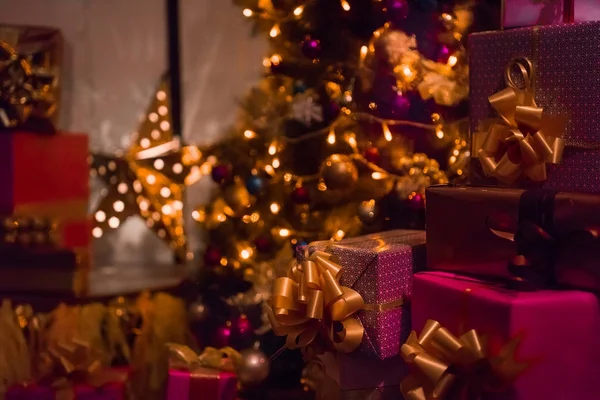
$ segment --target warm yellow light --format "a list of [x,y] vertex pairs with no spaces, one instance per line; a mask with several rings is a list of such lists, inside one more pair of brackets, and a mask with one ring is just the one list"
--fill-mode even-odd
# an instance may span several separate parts
[[141,211],[147,211],[149,207],[149,202],[145,200],[141,200],[140,202],[139,200],[139,207]]
[[280,25],[276,23],[271,29],[269,34],[271,38],[274,38],[278,36],[281,32],[279,26]]
[[350,5],[347,0],[340,0],[340,3],[344,11],[349,11],[351,9]]
[[382,124],[382,130],[384,137],[386,141],[392,141],[393,137],[391,132],[388,126],[384,121]]
[[113,203],[113,209],[117,212],[121,212],[124,210],[125,206],[124,202],[119,200],[118,200]]
[[113,228],[114,229],[118,228],[120,224],[120,220],[116,217],[111,217],[110,219],[109,217],[108,223],[109,227]]
[[263,57],[263,66],[267,68],[271,66],[271,62],[269,58],[265,57],[264,59]]
[[299,16],[302,15],[304,8],[304,7],[302,4],[294,9],[293,13],[295,16]]
[[444,137],[444,133],[442,129],[440,128],[442,127],[438,127],[436,130],[436,136],[440,139],[442,139]]
[[335,132],[332,128],[329,133],[327,138],[327,142],[332,145],[335,144],[336,140],[336,137]]
[[207,163],[203,163],[200,167],[200,172],[202,175],[206,175],[210,174],[212,169],[212,165],[210,163],[206,162]]
[[170,204],[166,204],[162,206],[161,210],[164,215],[171,215],[173,213],[173,209]]
[[458,60],[456,56],[452,55],[448,58],[447,64],[451,67],[455,66],[456,65]]
[[451,156],[449,159],[449,161],[451,164],[455,162],[456,160],[456,156]]
[[345,232],[342,230],[338,230],[334,235],[334,240],[341,240],[345,236]]
[[166,92],[165,92],[161,90],[156,93],[156,98],[160,101],[164,101],[166,98]]
[[291,173],[285,173],[283,178],[285,182],[290,182],[292,180],[293,176]]
[[260,218],[260,214],[257,212],[255,212],[250,215],[250,217],[252,222],[258,222],[258,221]]
[[275,158],[272,160],[272,164],[273,168],[279,168],[280,164],[280,162],[278,158]]
[[168,198],[171,194],[171,192],[169,188],[167,187],[162,187],[160,190],[160,195],[165,198]]
[[277,144],[276,142],[272,142],[269,147],[268,152],[271,155],[275,155],[277,151]]
[[459,169],[456,171],[457,175],[461,176],[463,173],[464,172],[460,169]]
[[153,164],[155,169],[160,170],[162,170],[164,167],[164,161],[161,159],[156,159]]
[[226,215],[222,213],[218,213],[216,217],[217,221],[222,222],[224,222],[226,219]]
[[96,238],[98,238],[102,237],[103,232],[101,228],[99,227],[94,227],[92,231],[92,235]]
[[147,183],[151,185],[155,184],[156,182],[156,177],[154,175],[150,174],[146,177],[146,179]]
[[403,74],[407,77],[412,77],[413,73],[413,72],[409,66],[404,66],[402,70]]
[[437,113],[432,113],[431,115],[431,119],[434,123],[439,121],[441,119],[441,115]]
[[167,131],[170,129],[170,122],[166,121],[161,121],[160,124],[160,129],[166,132]]
[[251,130],[245,130],[244,132],[244,136],[249,139],[254,138],[255,136],[255,132]]
[[253,11],[250,9],[247,8],[242,11],[242,12],[245,17],[251,17],[253,15]]
[[282,237],[288,237],[291,233],[291,231],[289,229],[283,228],[279,230],[279,235]]
[[158,108],[158,113],[162,116],[166,116],[168,113],[168,108],[165,106],[163,105]]
[[372,173],[371,176],[374,180],[380,180],[384,178],[384,174],[376,171]]
[[222,257],[220,260],[220,265],[225,267],[226,265],[227,267],[228,261],[226,257]]
[[240,251],[240,258],[244,259],[245,260],[249,259],[252,255],[253,253],[252,249],[249,247],[245,248]]
[[458,151],[460,150],[457,149],[453,150],[453,154],[454,156],[458,156],[460,152]]
[[360,60],[362,63],[365,59],[368,53],[368,47],[366,46],[362,46],[360,50]]
[[95,213],[95,217],[96,221],[100,222],[104,222],[106,218],[106,215],[104,211],[100,210],[99,210]]
[[274,54],[270,57],[270,61],[273,65],[277,65],[282,61],[282,57],[278,54]]
[[180,163],[176,163],[172,165],[172,170],[175,174],[179,174],[183,172],[183,165]]
[[275,170],[272,165],[266,165],[264,168],[264,169],[269,175],[273,175],[275,174]]
[[195,221],[200,222],[204,222],[205,220],[206,215],[204,210],[194,210],[192,213],[192,217]]
[[183,210],[183,202],[178,200],[176,200],[172,202],[172,207],[173,205],[174,210],[179,211]]
[[280,205],[277,203],[271,203],[270,206],[270,211],[274,214],[278,214],[280,210]]
[[353,148],[355,148],[357,146],[357,142],[355,137],[354,134],[352,134],[347,137],[347,143]]
[[[148,113],[148,118],[151,122],[156,123],[158,120],[158,114],[153,112],[149,114]],[[143,146],[143,145],[141,146],[146,147],[148,146]],[[144,141],[144,139],[141,140]]]

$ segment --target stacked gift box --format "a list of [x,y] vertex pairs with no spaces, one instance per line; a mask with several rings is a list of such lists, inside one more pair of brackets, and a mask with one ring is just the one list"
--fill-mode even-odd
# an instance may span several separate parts
[[88,264],[88,247],[90,243],[90,225],[87,214],[89,192],[88,173],[88,140],[87,135],[56,131],[60,99],[60,74],[62,59],[63,37],[57,29],[41,27],[0,26],[0,105],[0,292],[50,292],[68,294],[82,294],[86,291]]

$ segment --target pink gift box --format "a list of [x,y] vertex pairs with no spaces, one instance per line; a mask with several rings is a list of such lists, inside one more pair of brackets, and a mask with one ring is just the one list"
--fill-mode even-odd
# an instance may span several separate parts
[[[357,290],[367,304],[383,304],[410,297],[412,290],[412,274],[424,267],[425,232],[417,230],[396,230],[343,240],[339,242],[320,242],[308,245],[308,254],[318,250],[324,250],[337,257],[343,269],[340,281],[341,285]],[[362,310],[356,313],[365,330],[362,342],[355,352],[363,356],[381,360],[398,355],[400,345],[410,333],[410,305],[405,305],[384,311],[372,311]],[[301,261],[305,258],[304,247],[298,249],[297,257]]]
[[166,400],[234,400],[237,396],[237,378],[235,374],[228,372],[224,372],[213,369],[199,367],[189,371],[184,371],[171,368],[169,371]]
[[[78,384],[73,387],[74,400],[124,400],[126,396],[125,382],[108,383],[100,387],[95,387],[83,384]],[[38,385],[16,385],[9,388],[6,394],[5,400],[52,400],[64,398],[54,389],[48,386]]]
[[[565,146],[563,157],[559,164],[547,164],[548,177],[541,185],[526,179],[519,180],[510,186],[519,187],[541,186],[545,189],[569,192],[600,193],[600,174],[590,172],[597,170],[600,163],[600,131],[597,126],[600,115],[600,109],[596,106],[600,101],[600,82],[597,77],[600,59],[600,22],[582,22],[571,24],[554,25],[477,33],[469,35],[470,59],[470,127],[474,144],[480,122],[499,117],[489,103],[488,97],[506,88],[505,72],[510,61],[516,58],[528,58],[535,67],[532,83],[536,102],[543,110],[544,115],[568,117],[568,123],[563,135]],[[470,183],[481,186],[506,186],[493,177],[486,177],[476,153],[478,149],[473,149],[469,173]]]
[[597,389],[597,378],[600,374],[600,310],[597,297],[591,293],[578,291],[559,291],[517,292],[470,278],[443,272],[422,272],[414,276],[414,292],[412,304],[412,323],[415,330],[419,333],[428,319],[437,320],[451,332],[458,335],[474,329],[488,338],[490,349],[497,349],[519,336],[520,340],[515,357],[517,362],[525,362],[527,366],[508,391],[492,398],[497,399],[594,399],[599,397]]
[[543,1],[537,0],[503,0],[502,23],[503,28],[509,28],[533,26],[538,25],[548,25],[575,22],[591,21],[600,20],[600,3],[596,0],[547,0]]

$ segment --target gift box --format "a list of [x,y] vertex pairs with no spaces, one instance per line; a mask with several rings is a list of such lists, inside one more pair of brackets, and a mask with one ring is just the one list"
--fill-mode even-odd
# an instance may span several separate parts
[[0,128],[20,128],[37,132],[50,133],[54,132],[58,118],[61,94],[59,82],[62,68],[63,49],[64,41],[61,33],[57,28],[26,26],[0,25],[0,61],[4,61],[4,67],[0,72],[0,85],[5,89],[0,94]]
[[381,360],[398,354],[400,344],[410,331],[410,308],[407,303],[412,291],[412,273],[424,267],[425,239],[425,232],[416,230],[398,230],[348,239],[337,242],[326,241],[313,243],[298,249],[297,260],[302,263],[319,254],[326,258],[330,256],[341,268],[336,275],[341,286],[349,289],[340,289],[358,293],[365,305],[350,316],[352,326],[354,319],[358,319],[361,342],[356,346],[351,346],[356,354]]
[[[555,291],[517,292],[506,289],[501,286],[442,272],[423,272],[415,275],[412,309],[412,323],[422,345],[432,338],[441,345],[445,336],[461,337],[460,344],[470,346],[476,343],[474,332],[468,332],[474,329],[482,345],[485,358],[492,361],[491,370],[482,371],[483,374],[495,373],[498,380],[495,388],[499,393],[487,393],[485,383],[494,379],[484,379],[482,375],[469,377],[469,371],[463,368],[464,364],[451,364],[451,369],[445,372],[456,375],[456,384],[463,384],[472,389],[484,389],[484,399],[585,399],[596,398],[596,380],[600,369],[597,360],[600,355],[600,311],[597,297],[591,293],[579,291]],[[437,321],[445,329],[434,334],[430,320]],[[412,344],[415,340],[408,340],[412,347],[402,349],[408,356],[420,347]],[[427,325],[431,337],[426,338],[422,329]],[[447,347],[446,356],[454,351]],[[463,363],[469,358],[463,353]],[[428,354],[436,358],[440,354]]]
[[196,367],[190,371],[186,371],[170,368],[169,373],[166,400],[193,400],[197,399],[216,400],[234,400],[237,396],[237,378],[235,374],[231,372],[220,371],[216,369],[201,367]]
[[544,1],[534,0],[504,0],[502,6],[502,24],[503,28],[510,28],[567,23],[572,22],[593,21],[600,20],[600,11],[597,0],[548,0]]
[[[600,193],[600,175],[588,173],[595,170],[600,158],[600,132],[595,125],[600,113],[594,105],[597,97],[597,67],[600,63],[600,53],[593,51],[600,43],[600,21],[571,24],[542,26],[502,31],[477,33],[469,36],[470,56],[470,124],[472,135],[472,158],[470,167],[470,183],[478,185],[493,185],[517,187],[542,186],[547,189],[562,191]],[[508,125],[498,131],[488,131],[490,118]],[[512,98],[504,96],[514,87]],[[540,108],[533,107],[532,98]],[[566,122],[565,129],[558,129]]]
[[427,188],[426,218],[427,228],[427,268],[499,278],[523,278],[537,285],[559,284],[568,287],[600,291],[600,270],[597,266],[597,260],[600,255],[600,243],[596,233],[600,223],[600,196],[590,194],[488,187],[440,185]]

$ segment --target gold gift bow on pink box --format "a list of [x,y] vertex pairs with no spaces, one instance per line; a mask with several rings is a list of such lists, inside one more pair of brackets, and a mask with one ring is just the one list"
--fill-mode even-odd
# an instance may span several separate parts
[[459,337],[455,336],[435,320],[428,320],[419,336],[414,330],[401,348],[401,354],[405,361],[414,367],[414,372],[402,380],[400,387],[402,394],[406,400],[478,399],[485,391],[502,391],[522,373],[527,364],[515,362],[515,355],[520,339],[513,339],[502,348],[496,356],[489,357],[486,340],[475,330],[470,330]]
[[[494,177],[503,182],[509,184],[524,176],[539,183],[547,178],[546,163],[557,164],[561,161],[565,145],[563,135],[568,119],[564,116],[549,116],[535,102],[532,86],[534,67],[528,58],[516,58],[510,61],[505,71],[505,79],[508,87],[488,98],[489,102],[499,115],[499,119],[480,121],[478,131],[473,134],[473,157],[479,158],[484,172],[488,176]],[[524,82],[522,90],[514,81],[512,74],[514,68],[518,70]]]
[[[365,304],[364,300],[358,292],[339,283],[343,270],[337,257],[325,251],[317,250],[303,262],[294,264],[288,271],[287,277],[277,278],[274,282],[271,301],[272,311],[268,316],[276,336],[286,336],[286,347],[290,349],[303,348],[314,342],[319,333],[337,351],[345,353],[353,352],[360,344],[364,334],[364,327],[355,314],[361,310],[384,311],[404,305],[404,299],[382,304]],[[316,243],[311,243],[307,249]]]
[[241,362],[241,354],[231,347],[226,347],[219,349],[212,347],[206,347],[200,355],[195,352],[189,347],[185,345],[173,343],[167,343],[169,367],[181,370],[190,371],[198,367],[204,367],[229,372],[235,372],[238,366]]

